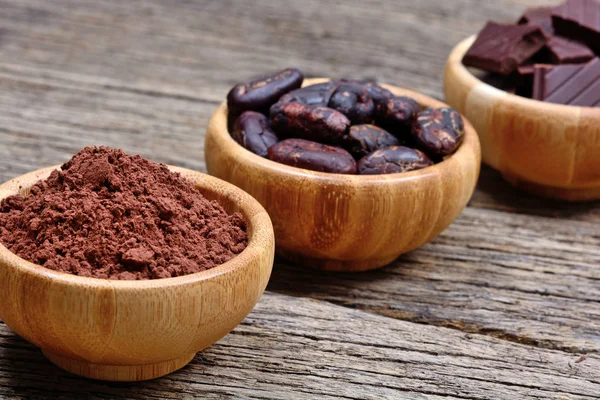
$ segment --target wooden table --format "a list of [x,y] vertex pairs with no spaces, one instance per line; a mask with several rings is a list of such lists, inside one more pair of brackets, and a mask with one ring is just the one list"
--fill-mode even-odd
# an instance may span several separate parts
[[[88,396],[98,398],[399,399],[585,399],[600,398],[600,203],[576,204],[553,203],[515,191],[489,168],[483,168],[479,185],[469,206],[450,228],[431,243],[379,271],[360,274],[323,273],[277,261],[269,288],[252,314],[226,338],[199,354],[189,366],[167,377],[150,382],[127,384],[94,382],[74,377],[52,366],[39,352],[0,322],[0,398],[67,398]],[[63,162],[86,145],[101,144],[125,149],[162,162],[204,171],[203,135],[209,116],[234,82],[287,66],[297,66],[309,76],[375,78],[441,98],[441,77],[445,59],[455,42],[477,31],[487,19],[514,21],[526,5],[544,4],[544,0],[363,1],[323,2],[318,0],[238,1],[0,0],[0,182],[41,167]]]

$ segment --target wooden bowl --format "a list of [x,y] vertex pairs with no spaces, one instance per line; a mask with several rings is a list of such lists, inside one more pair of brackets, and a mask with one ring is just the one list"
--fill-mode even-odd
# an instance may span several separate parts
[[554,104],[533,100],[511,94],[486,84],[474,76],[462,63],[463,56],[476,38],[471,37],[458,44],[450,55],[446,65],[444,80],[445,100],[470,120],[477,131],[481,140],[483,161],[503,174],[504,178],[515,186],[536,194],[558,199],[576,201],[600,199],[600,108],[579,107]]
[[[216,342],[239,324],[252,309],[265,289],[271,272],[274,255],[274,235],[269,216],[257,201],[241,190],[220,180],[197,172],[170,167],[198,186],[207,198],[218,201],[228,212],[241,212],[247,221],[249,237],[248,247],[240,254],[228,262],[209,270],[181,277],[142,281],[119,281],[81,277],[51,270],[25,261],[0,244],[0,318],[20,336],[39,347],[51,362],[72,373],[95,379],[122,381],[134,381],[152,379],[172,372],[188,364],[198,351]],[[19,193],[27,194],[34,183],[48,176],[56,167],[41,170],[24,175],[0,186],[0,199]]]
[[[425,169],[408,173],[372,176],[342,175],[316,172],[280,164],[261,157],[245,149],[232,139],[227,128],[227,104],[222,102],[209,121],[205,144],[206,165],[209,173],[234,184],[251,194],[266,208],[274,224],[278,255],[314,268],[342,271],[359,271],[377,268],[388,264],[400,255],[416,248],[431,240],[452,223],[466,205],[472,194],[478,178],[480,163],[480,149],[476,132],[467,120],[464,142],[456,153],[441,163]],[[425,107],[442,107],[446,105],[428,97],[402,89],[386,85],[394,94],[412,96]],[[327,79],[312,79],[304,81],[306,85],[322,82]]]

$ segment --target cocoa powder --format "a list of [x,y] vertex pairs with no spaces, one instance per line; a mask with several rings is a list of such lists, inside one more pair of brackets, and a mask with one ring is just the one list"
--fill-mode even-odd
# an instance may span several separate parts
[[89,277],[128,280],[167,278],[185,275],[212,268],[229,260],[244,250],[247,244],[246,224],[240,213],[229,215],[217,202],[207,200],[192,183],[162,165],[106,147],[88,147],[76,155],[59,170],[53,171],[48,179],[33,186],[28,196],[11,196],[0,203],[0,242],[20,257],[50,269]]

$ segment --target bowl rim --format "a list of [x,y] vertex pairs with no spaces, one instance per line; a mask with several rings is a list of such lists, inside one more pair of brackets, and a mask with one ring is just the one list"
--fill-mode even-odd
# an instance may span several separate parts
[[519,103],[523,106],[527,107],[532,110],[539,110],[544,108],[551,112],[555,112],[559,111],[563,112],[567,111],[577,113],[581,112],[581,110],[595,110],[599,107],[592,107],[569,105],[553,103],[532,99],[514,94],[495,87],[483,81],[474,75],[462,62],[464,56],[476,39],[478,35],[474,34],[460,41],[452,50],[448,58],[448,64],[455,68],[457,73],[463,81],[472,86],[481,85],[489,92],[499,95],[505,95],[508,100],[514,103]]
[[[228,129],[227,119],[228,115],[227,101],[225,100],[218,107],[212,115],[208,130],[218,135],[218,139],[222,141],[229,147],[235,146],[242,151],[238,155],[243,155],[246,160],[254,165],[259,164],[272,172],[281,173],[292,176],[303,177],[309,176],[313,179],[329,183],[346,184],[349,180],[355,181],[359,184],[380,184],[394,182],[406,182],[427,177],[433,178],[438,175],[439,170],[447,168],[453,161],[466,155],[474,146],[480,153],[480,147],[477,133],[472,125],[465,116],[461,114],[465,127],[465,133],[460,147],[451,155],[441,162],[419,170],[401,173],[372,175],[342,174],[329,173],[310,170],[279,163],[260,156],[250,151],[236,142],[232,137]],[[384,83],[377,84],[391,91],[396,95],[412,97],[423,107],[427,103],[434,105],[428,106],[437,108],[444,107],[452,108],[445,103],[429,96],[407,89]],[[329,81],[331,78],[306,78],[303,83],[302,87]]]
[[[231,273],[249,265],[253,259],[261,255],[266,243],[272,243],[274,248],[274,232],[271,220],[267,212],[258,201],[241,189],[227,182],[204,173],[176,166],[166,165],[173,172],[178,173],[201,189],[209,191],[217,185],[223,189],[222,194],[244,205],[240,211],[244,213],[247,225],[252,227],[252,232],[246,248],[240,253],[228,261],[213,268],[196,273],[175,277],[146,280],[114,280],[102,278],[85,277],[53,270],[31,262],[18,256],[0,242],[0,259],[11,268],[15,268],[22,273],[76,287],[106,288],[107,283],[115,290],[131,290],[135,291],[178,286],[204,281]],[[12,179],[0,185],[0,190],[8,191],[6,196],[0,195],[0,202],[5,198],[48,177],[52,171],[60,169],[61,165],[55,165],[30,172]],[[26,181],[25,185],[19,184]]]

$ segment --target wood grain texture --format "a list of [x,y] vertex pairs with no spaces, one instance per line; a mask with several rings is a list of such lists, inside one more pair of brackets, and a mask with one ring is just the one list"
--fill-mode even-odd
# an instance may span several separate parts
[[[234,141],[227,128],[227,107],[224,101],[214,113],[207,128],[205,144],[207,169],[209,173],[241,188],[258,200],[265,208],[273,220],[278,254],[311,268],[340,271],[365,271],[385,266],[401,255],[428,242],[449,226],[464,208],[471,197],[478,177],[481,160],[479,141],[475,131],[469,122],[465,120],[465,131],[463,143],[455,153],[440,163],[421,170],[406,173],[368,176],[329,174],[283,165],[256,155]],[[440,108],[448,106],[427,96],[384,84],[393,94],[412,97],[424,107]],[[323,82],[324,78],[305,80],[303,87]]]
[[500,171],[508,181],[517,187],[546,197],[568,200],[600,200],[600,108],[579,107],[554,104],[537,101],[514,95],[493,87],[479,80],[461,62],[476,37],[472,37],[459,43],[449,56],[444,75],[446,101],[472,121],[481,139],[483,160],[487,164]]
[[467,208],[451,227],[431,243],[402,257],[394,264],[381,270],[355,276],[348,274],[314,274],[280,261],[276,264],[269,287],[271,291],[310,297],[395,318],[453,328],[468,332],[486,334],[518,342],[576,353],[594,353],[599,351],[600,290],[598,286],[600,255],[597,249],[600,244],[597,223],[577,222],[556,227],[554,219],[534,216],[524,216]]
[[471,335],[443,328],[415,324],[353,310],[325,303],[266,293],[253,313],[227,337],[205,351],[179,373],[153,381],[135,384],[85,382],[50,367],[31,346],[7,333],[7,329],[0,324],[0,337],[8,346],[0,348],[0,397],[12,399],[44,394],[47,390],[64,397],[118,398],[125,397],[135,399],[158,398],[332,399],[440,399],[445,398],[482,399],[565,399],[574,400],[595,398],[600,391],[600,380],[596,372],[600,367],[600,358],[591,355],[581,362],[580,357],[557,351],[529,347],[479,335]]
[[[490,167],[483,167],[476,191],[466,210],[440,237],[385,269],[360,275],[318,274],[277,262],[271,284],[255,310],[235,332],[199,354],[188,367],[159,380],[136,384],[107,384],[79,379],[54,367],[35,349],[0,324],[0,398],[68,398],[90,396],[94,398],[240,398],[469,399],[555,399],[598,398],[598,388],[588,386],[597,376],[599,292],[598,286],[600,203],[571,204],[545,200],[517,191]],[[0,182],[36,169],[66,161],[85,145],[106,144],[165,163],[205,171],[203,136],[209,118],[234,82],[280,68],[296,65],[310,76],[345,76],[390,82],[441,99],[444,62],[455,44],[480,30],[486,20],[515,21],[526,6],[548,4],[545,0],[454,0],[450,2],[411,0],[353,0],[329,5],[318,0],[196,1],[38,0],[0,1]],[[426,350],[411,351],[415,333],[447,357],[441,362]],[[494,348],[501,365],[473,355]],[[412,342],[400,348],[395,340],[406,336]],[[323,337],[325,329],[330,336],[341,330],[335,341]],[[313,300],[273,295],[275,291]],[[406,328],[400,331],[387,330],[399,323]],[[585,361],[575,363],[583,353],[588,353]]]
[[[205,271],[175,278],[139,281],[115,281],[82,277],[50,270],[23,260],[0,244],[0,318],[19,335],[42,349],[47,358],[60,367],[76,374],[97,379],[121,381],[134,381],[152,379],[173,372],[188,363],[196,353],[220,339],[241,322],[252,309],[265,289],[271,272],[274,254],[274,235],[269,216],[256,200],[237,188],[218,179],[186,169],[172,168],[198,187],[209,200],[216,200],[229,212],[240,212],[246,221],[248,230],[248,246],[244,251],[226,263]],[[0,201],[9,196],[29,193],[30,188],[37,182],[48,177],[55,167],[50,167],[11,180],[0,186]]]

